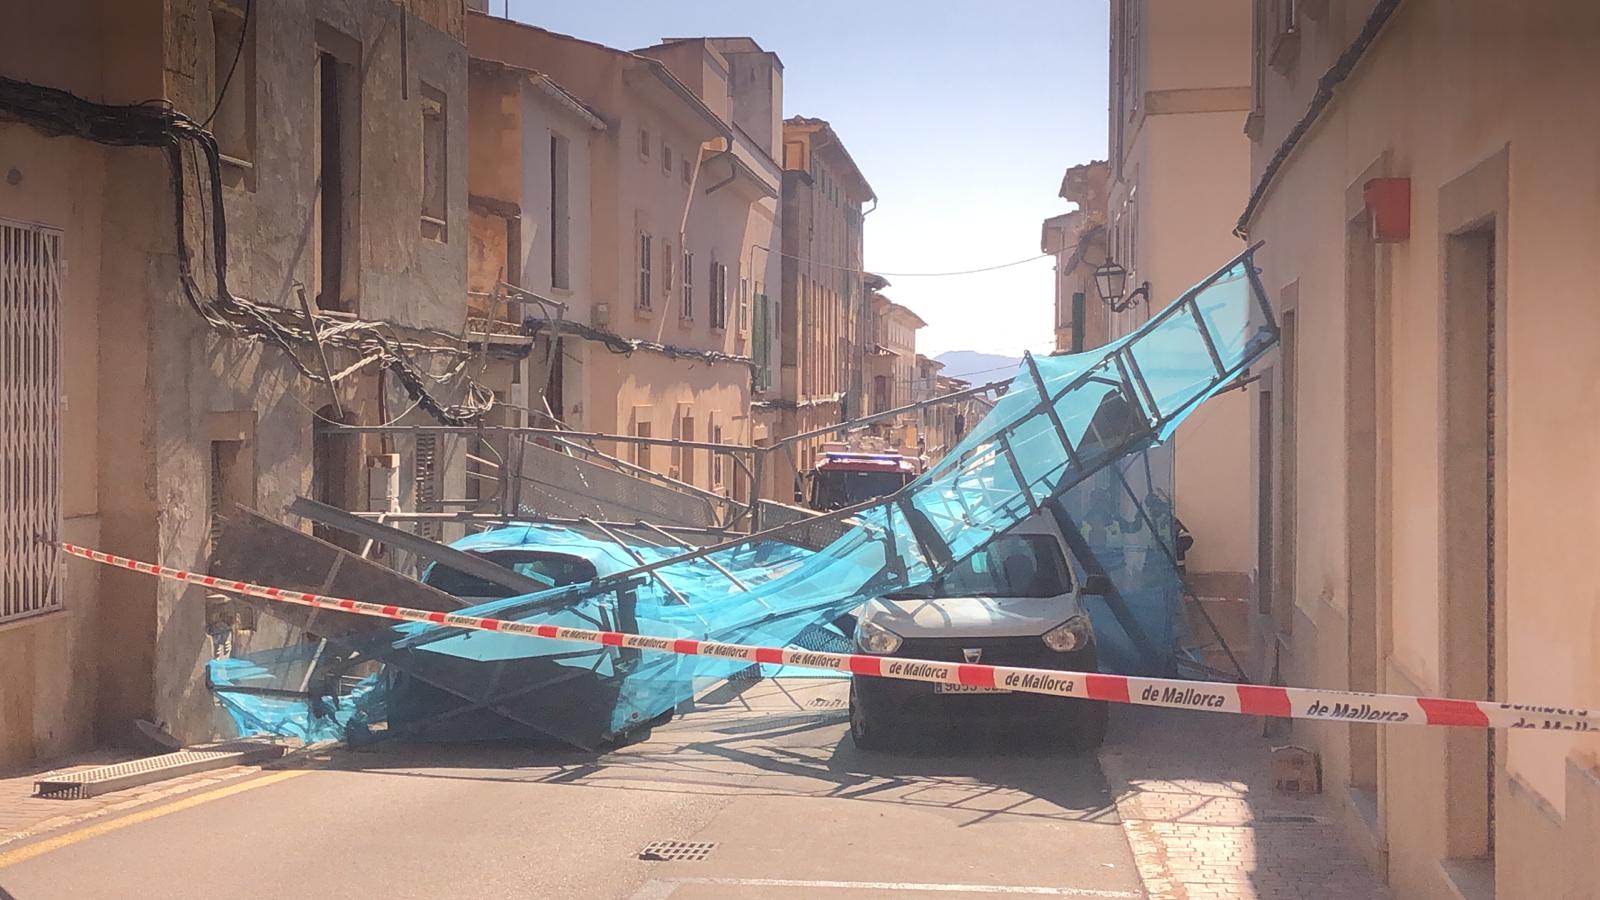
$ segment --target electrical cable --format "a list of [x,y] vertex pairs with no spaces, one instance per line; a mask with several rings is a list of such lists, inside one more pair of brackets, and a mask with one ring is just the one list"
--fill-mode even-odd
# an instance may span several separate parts
[[253,5],[253,0],[245,0],[245,6],[239,41],[234,57],[227,74],[218,91],[215,103],[211,111],[201,123],[199,127],[203,129],[207,129],[221,107],[233,77],[241,59],[249,30]]
[[951,277],[985,273],[1018,266],[1044,259],[1050,258],[1052,254],[1040,254],[1014,261],[972,269],[940,272],[890,272],[856,267],[842,266],[814,261],[809,258],[774,250],[761,245],[753,245],[753,247],[778,256],[791,259],[817,267],[853,273],[878,275],[886,277]]
[[[99,105],[65,91],[0,76],[0,115],[15,119],[51,136],[71,136],[111,146],[148,147],[164,150],[170,169],[180,292],[190,308],[220,334],[277,345],[302,377],[331,386],[337,380],[311,368],[296,352],[296,347],[322,343],[357,352],[364,359],[342,373],[341,378],[374,364],[394,373],[409,397],[443,425],[471,425],[493,406],[493,392],[463,375],[472,350],[467,346],[432,346],[405,341],[390,323],[312,316],[306,327],[279,321],[286,311],[233,296],[227,285],[227,233],[221,183],[221,158],[214,136],[163,100],[125,106]],[[200,249],[199,264],[209,262],[213,288],[207,293],[196,279],[195,259],[187,238],[185,148],[197,149],[205,161],[206,176],[195,197],[202,225],[211,240]],[[442,376],[425,371],[406,355],[410,352],[447,355],[457,361]],[[457,378],[466,381],[463,403],[443,403],[428,390],[427,380],[441,385]],[[419,328],[453,341],[455,337]]]

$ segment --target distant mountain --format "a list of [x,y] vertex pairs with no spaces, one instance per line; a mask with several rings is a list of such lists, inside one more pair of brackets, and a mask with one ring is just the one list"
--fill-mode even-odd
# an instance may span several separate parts
[[939,354],[934,358],[945,366],[940,374],[977,383],[994,380],[1001,380],[1014,373],[1022,363],[1022,358],[974,351],[958,350]]

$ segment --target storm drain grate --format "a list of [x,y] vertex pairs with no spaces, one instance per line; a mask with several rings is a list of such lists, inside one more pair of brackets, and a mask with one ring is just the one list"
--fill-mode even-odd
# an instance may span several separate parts
[[834,697],[815,697],[810,700],[809,706],[814,709],[842,709],[846,707],[847,703],[846,699]]
[[1267,824],[1317,824],[1323,822],[1320,818],[1309,815],[1296,815],[1290,814],[1276,815],[1270,814],[1257,817],[1256,822]]
[[649,844],[639,852],[638,858],[647,861],[703,861],[718,844],[713,842],[656,841]]
[[198,772],[238,765],[248,765],[279,757],[285,750],[279,746],[246,742],[239,742],[154,756],[122,763],[69,772],[50,772],[34,777],[34,797],[50,799],[83,799],[115,791]]

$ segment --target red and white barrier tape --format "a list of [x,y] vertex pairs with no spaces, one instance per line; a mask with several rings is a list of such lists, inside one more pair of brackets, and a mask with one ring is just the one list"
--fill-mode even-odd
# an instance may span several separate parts
[[830,670],[861,675],[1163,707],[1197,709],[1238,714],[1367,723],[1481,727],[1600,733],[1600,715],[1588,710],[1399,695],[1137,677],[809,651],[560,627],[420,610],[267,587],[169,568],[60,543],[63,552],[102,564],[228,592],[281,602],[387,619],[669,653]]

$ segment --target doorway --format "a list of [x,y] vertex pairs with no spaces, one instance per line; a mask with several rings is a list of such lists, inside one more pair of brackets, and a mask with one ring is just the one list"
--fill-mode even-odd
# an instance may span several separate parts
[[[1442,404],[1444,421],[1441,472],[1443,690],[1451,697],[1495,701],[1498,663],[1496,618],[1499,608],[1497,569],[1496,506],[1501,500],[1496,475],[1496,442],[1500,438],[1499,331],[1497,319],[1496,254],[1500,240],[1493,220],[1447,236],[1445,244]],[[1499,741],[1495,730],[1458,729],[1447,738],[1447,845],[1450,858],[1482,861],[1492,867],[1496,843],[1495,826],[1496,780],[1500,762]]]
[[[1347,620],[1347,685],[1351,691],[1375,692],[1379,689],[1382,658],[1378,611],[1380,519],[1379,502],[1379,431],[1378,398],[1386,361],[1379,351],[1382,331],[1379,308],[1378,255],[1369,212],[1363,211],[1348,222],[1346,246],[1346,394],[1345,451],[1347,521],[1345,554],[1348,577]],[[1351,723],[1347,727],[1350,763],[1349,784],[1356,803],[1365,804],[1364,815],[1375,822],[1379,763],[1379,725]]]

